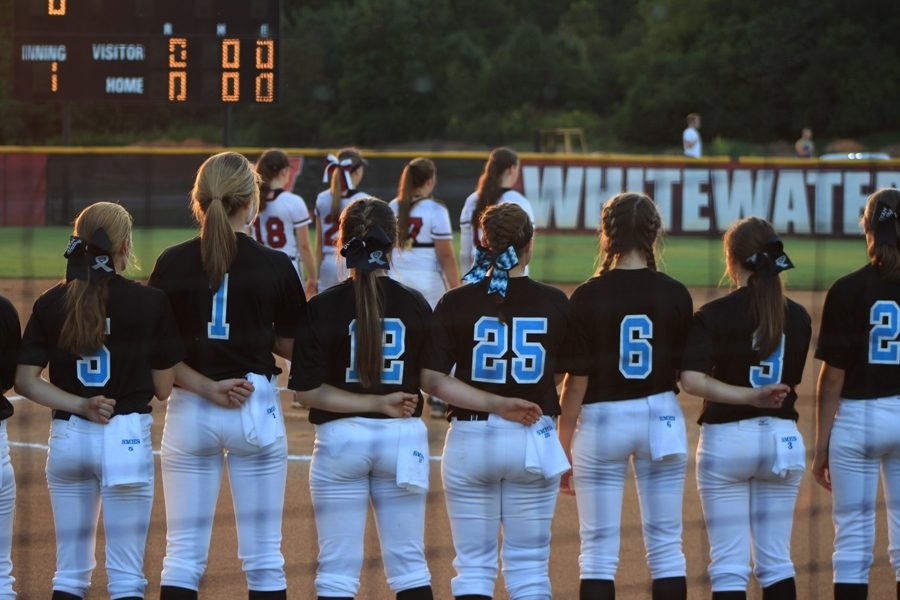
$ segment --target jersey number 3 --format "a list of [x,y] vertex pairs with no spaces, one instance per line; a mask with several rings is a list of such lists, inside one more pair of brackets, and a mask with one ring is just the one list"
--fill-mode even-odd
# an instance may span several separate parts
[[[474,326],[474,341],[478,342],[472,353],[472,380],[486,383],[503,384],[507,383],[507,361],[504,357],[509,349],[509,329],[507,324],[494,317],[481,317]],[[546,334],[548,330],[547,318],[512,318],[512,349],[515,356],[511,361],[511,375],[516,382],[522,384],[533,384],[538,382],[543,375],[546,355],[546,351],[541,343],[527,340],[530,334]]]
[[749,378],[752,387],[756,388],[772,384],[780,383],[782,377],[785,346],[785,336],[781,335],[781,340],[778,346],[771,356],[760,362],[758,365],[750,367]]
[[[381,376],[381,383],[399,385],[403,383],[404,361],[400,359],[405,351],[405,338],[406,328],[404,323],[399,318],[383,318],[383,358],[385,362]],[[355,318],[349,325],[350,345],[350,366],[346,368],[345,379],[346,383],[356,383],[360,381],[357,369],[357,353],[356,334],[357,322]]]
[[870,310],[870,322],[872,326],[869,337],[868,363],[873,364],[895,365],[900,364],[900,325],[900,306],[894,301],[882,300],[874,303]]

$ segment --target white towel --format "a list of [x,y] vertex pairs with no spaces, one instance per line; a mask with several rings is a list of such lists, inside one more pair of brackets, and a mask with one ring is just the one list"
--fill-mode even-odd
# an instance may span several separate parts
[[254,391],[246,402],[241,407],[241,415],[242,427],[245,439],[250,444],[262,448],[272,444],[277,439],[284,437],[284,427],[279,405],[278,393],[268,377],[254,373],[247,373],[246,378],[254,387]]
[[552,479],[568,471],[571,467],[556,433],[553,421],[550,417],[545,415],[540,418],[535,424],[526,427],[525,464],[525,470],[530,473],[543,475],[544,479]]
[[102,477],[102,486],[107,487],[149,484],[152,480],[153,470],[153,456],[148,434],[152,418],[148,415],[133,413],[131,414],[114,416],[103,428]]
[[650,453],[652,461],[660,461],[667,457],[676,457],[681,458],[687,456],[687,441],[684,417],[676,396],[673,392],[669,391],[647,397],[650,411],[649,438]]
[[396,427],[398,427],[398,449],[396,473],[396,481],[398,486],[412,492],[423,494],[427,492],[429,483],[429,456],[427,430],[420,418],[406,418],[396,420]]
[[795,428],[786,430],[773,432],[775,447],[775,457],[772,467],[772,473],[783,479],[786,478],[796,471],[801,472],[805,470],[805,461],[806,457],[805,446],[801,434]]

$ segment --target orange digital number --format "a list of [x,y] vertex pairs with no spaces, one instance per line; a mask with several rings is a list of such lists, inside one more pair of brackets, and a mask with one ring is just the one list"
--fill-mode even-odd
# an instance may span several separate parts
[[274,44],[273,40],[256,40],[256,68],[261,70],[274,68]]
[[222,86],[221,97],[223,102],[237,102],[239,99],[239,72],[226,72],[222,74]]
[[256,52],[255,57],[256,69],[262,71],[256,76],[255,83],[255,100],[259,103],[270,103],[274,102],[275,81],[273,72],[275,60],[274,41],[269,39],[256,40]]
[[57,93],[58,89],[58,62],[54,61],[51,64],[51,69],[50,86],[51,92]]
[[240,69],[240,39],[224,39],[222,43],[222,69]]
[[187,67],[187,56],[188,44],[186,38],[169,38],[169,67],[174,69],[179,68],[183,69]]
[[168,100],[170,101],[185,102],[187,98],[187,83],[186,72],[182,71],[174,71],[169,73],[168,86]]
[[62,16],[66,15],[66,0],[48,0],[48,15],[57,16]]
[[265,73],[261,73],[256,77],[255,86],[256,102],[263,103],[272,103],[274,100],[274,73],[270,72]]

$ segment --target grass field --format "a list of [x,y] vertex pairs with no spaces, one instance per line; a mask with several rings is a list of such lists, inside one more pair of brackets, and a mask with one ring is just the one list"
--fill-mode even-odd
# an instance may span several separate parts
[[[0,228],[0,278],[55,278],[64,275],[65,262],[62,256],[70,230],[65,227],[20,228]],[[826,290],[836,278],[857,268],[865,262],[865,245],[861,239],[842,240],[826,239],[788,239],[784,245],[797,268],[785,274],[789,287],[799,289]],[[575,234],[546,234],[538,233],[530,275],[536,279],[557,283],[577,283],[591,276],[595,266],[596,239],[593,235]],[[669,237],[664,242],[661,269],[689,286],[716,286],[722,277],[723,264],[720,238]],[[196,233],[191,229],[136,229],[134,233],[135,251],[142,271],[131,270],[126,274],[131,277],[146,278],[159,254],[165,247],[186,240]]]

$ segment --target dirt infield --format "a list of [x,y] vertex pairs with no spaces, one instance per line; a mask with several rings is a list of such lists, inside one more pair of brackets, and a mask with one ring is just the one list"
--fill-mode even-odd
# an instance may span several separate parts
[[[49,598],[54,567],[55,547],[52,517],[43,470],[50,419],[48,410],[24,400],[14,402],[16,413],[8,426],[18,490],[13,559],[17,591],[24,600]],[[316,535],[307,482],[313,432],[304,411],[292,410],[287,394],[282,396],[290,448],[285,514],[283,550],[286,558],[290,598],[315,599],[313,584],[316,559]],[[793,550],[799,598],[830,597],[832,536],[829,495],[806,476],[800,490],[793,533]],[[201,592],[203,598],[238,599],[247,597],[237,552],[233,513],[228,486],[224,481],[219,501],[207,573]],[[628,483],[624,501],[622,546],[617,584],[618,597],[627,600],[649,598],[649,574],[645,564],[638,505],[633,483]],[[577,516],[574,498],[560,496],[554,525],[551,564],[555,599],[577,599],[579,545]],[[449,600],[453,552],[439,474],[440,462],[433,461],[428,506],[426,541],[436,599]],[[684,544],[688,563],[689,597],[697,600],[710,597],[706,571],[708,551],[691,455],[684,507]],[[144,569],[150,582],[146,597],[156,597],[165,545],[165,519],[161,480],[157,469],[157,491]],[[385,585],[375,531],[370,518],[360,599],[387,600],[394,597]],[[887,560],[883,502],[879,502],[878,536],[869,598],[891,598],[895,595],[894,578]],[[15,302],[24,325],[36,296],[53,283],[45,280],[0,280],[0,293]],[[809,448],[813,441],[813,394],[816,366],[810,353],[798,402],[801,430]],[[689,446],[695,449],[700,429],[694,424],[700,404],[696,397],[680,396],[689,424]],[[98,564],[88,598],[105,598],[105,579],[102,535],[98,545]],[[823,293],[796,292],[789,295],[806,306],[817,326],[824,297]],[[447,423],[427,418],[432,458],[440,455]],[[165,415],[165,405],[154,403],[154,447],[158,449]],[[722,294],[726,290],[692,289],[696,306]],[[495,597],[505,600],[501,577]],[[751,597],[759,596],[753,583]]]

